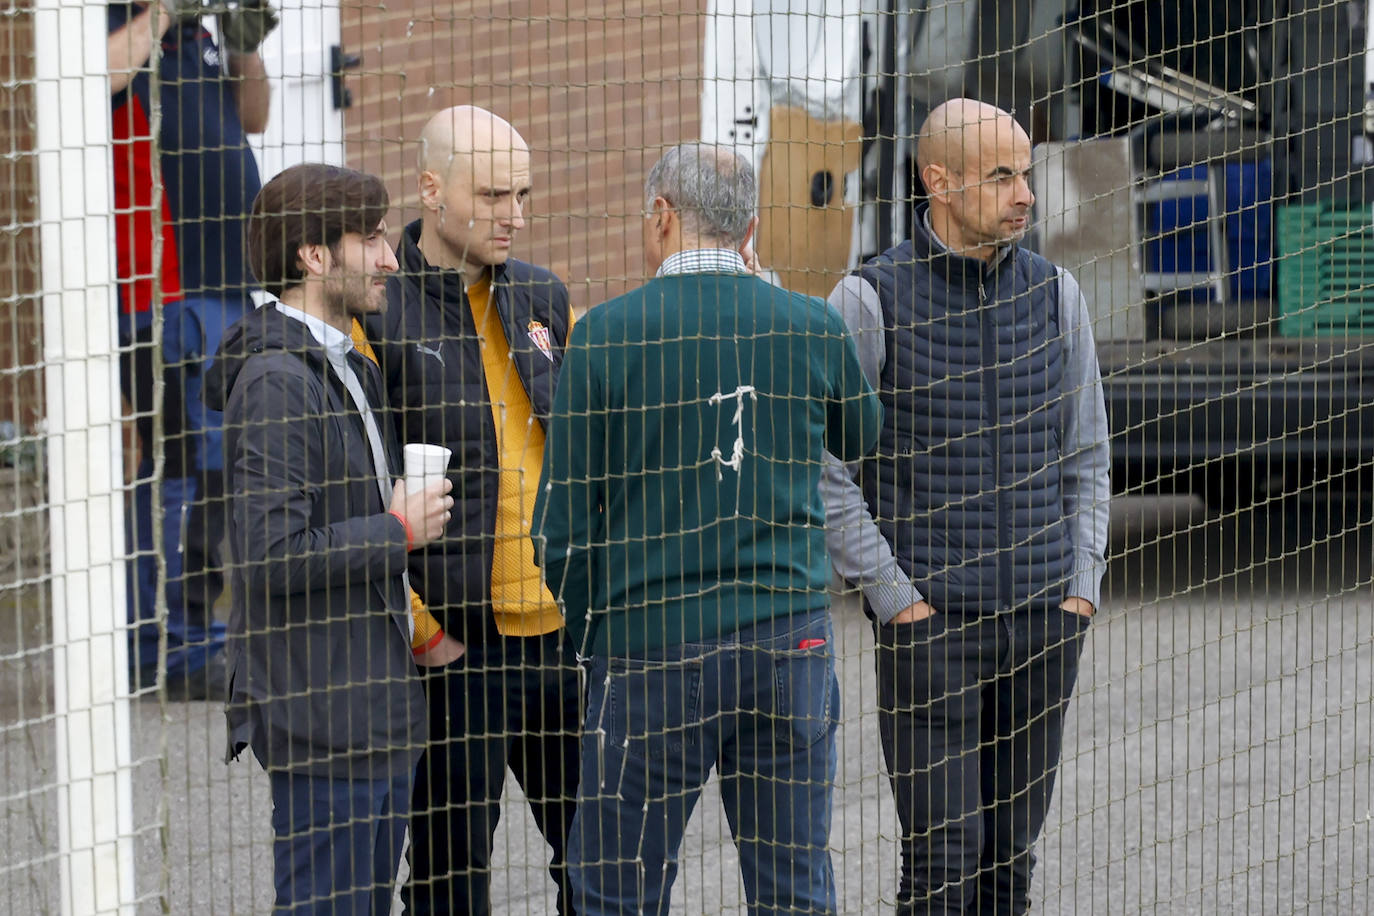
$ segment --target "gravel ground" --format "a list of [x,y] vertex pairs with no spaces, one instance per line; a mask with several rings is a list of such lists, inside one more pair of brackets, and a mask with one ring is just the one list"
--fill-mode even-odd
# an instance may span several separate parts
[[[1371,911],[1371,813],[1374,797],[1374,600],[1371,596],[1371,533],[1324,507],[1287,502],[1216,520],[1188,499],[1130,499],[1114,506],[1112,561],[1102,613],[1090,632],[1034,889],[1036,912],[1047,914],[1359,914]],[[265,779],[253,764],[221,765],[222,715],[208,704],[133,704],[139,913],[266,913],[271,901],[269,803]],[[843,913],[890,912],[896,881],[896,826],[879,750],[869,629],[852,598],[840,598],[835,609],[844,704],[832,845]],[[52,722],[37,720],[0,728],[0,851],[0,913],[58,913]],[[713,785],[693,816],[674,896],[674,913],[744,913],[737,861]],[[512,781],[508,788],[493,874],[496,913],[550,913],[553,908],[544,847]]]

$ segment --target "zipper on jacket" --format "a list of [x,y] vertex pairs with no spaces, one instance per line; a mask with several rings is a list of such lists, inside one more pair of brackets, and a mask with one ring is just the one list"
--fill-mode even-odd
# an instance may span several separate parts
[[978,289],[979,301],[979,322],[982,335],[984,397],[990,425],[990,435],[993,453],[993,475],[996,533],[996,601],[999,610],[1008,611],[1012,609],[1012,577],[1011,536],[1008,529],[1010,518],[1005,506],[1006,494],[1001,486],[1002,450],[1000,423],[1000,399],[998,388],[996,329],[990,313],[985,286],[984,273],[980,272]]
[[[483,401],[487,406],[483,412],[482,429],[483,439],[491,443],[496,462],[496,469],[482,469],[483,476],[492,482],[490,491],[494,494],[499,492],[501,445],[493,412],[495,408],[490,391],[482,349],[481,324],[472,306],[465,277],[460,272],[461,302],[465,321],[471,319],[474,337],[477,341],[476,354]],[[481,550],[484,571],[481,591],[485,617],[490,621],[495,621],[491,609],[491,584],[494,560],[494,544],[499,508],[497,498],[483,498]],[[488,309],[499,309],[496,313],[504,328],[496,297],[496,271],[493,266],[488,291]]]
[[518,328],[507,311],[502,309],[502,299],[498,300],[498,282],[493,269],[489,290],[489,308],[495,309],[500,323],[507,338],[507,347],[509,356],[516,365],[516,375],[531,405],[531,416],[543,427],[546,421],[539,416],[530,382],[527,378],[527,372],[521,371],[520,361],[526,357],[517,352],[517,344],[524,345],[515,335],[519,333],[523,333],[523,329]]
[[[532,417],[547,433],[547,416],[541,416],[532,385],[534,374],[529,364],[534,358],[524,346],[525,341],[519,338],[518,334],[528,334],[528,330],[520,328],[512,318],[508,310],[503,309],[504,296],[498,301],[498,289],[504,288],[504,284],[498,284],[493,270],[490,288],[489,307],[495,309],[502,327],[507,337],[507,344],[510,355],[516,366],[516,375],[531,405]],[[552,353],[553,342],[552,314],[550,314],[550,325],[548,329],[550,337],[550,347],[549,362],[553,364]],[[534,320],[535,310],[531,307],[529,313],[530,319]],[[555,363],[555,374],[559,366]],[[517,344],[521,345],[517,351]]]

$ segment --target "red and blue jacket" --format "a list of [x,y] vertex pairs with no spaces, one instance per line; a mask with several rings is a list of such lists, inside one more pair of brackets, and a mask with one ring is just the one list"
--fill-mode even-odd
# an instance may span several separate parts
[[[240,298],[254,286],[244,258],[243,222],[261,185],[257,164],[242,127],[231,84],[224,77],[219,50],[198,20],[173,26],[163,37],[158,79],[161,122],[157,138],[152,135],[151,73],[139,72],[127,88],[112,96],[112,123],[117,265],[122,310],[143,312],[152,306],[159,282],[164,302],[189,297]],[[138,5],[112,3],[108,8],[110,33],[120,28],[140,10]],[[162,202],[155,213],[153,155],[160,154]],[[155,245],[160,238],[162,249],[159,259]]]

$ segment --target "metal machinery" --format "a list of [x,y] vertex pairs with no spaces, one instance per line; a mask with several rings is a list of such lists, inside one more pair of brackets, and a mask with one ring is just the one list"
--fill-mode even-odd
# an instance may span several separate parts
[[[1029,243],[1079,275],[1093,310],[1113,435],[1114,481],[1121,492],[1193,491],[1221,511],[1287,492],[1370,501],[1374,456],[1374,161],[1374,48],[1366,0],[1201,0],[1181,4],[1166,0],[887,0],[877,10],[846,0],[713,0],[709,19],[702,138],[742,144],[775,179],[782,155],[808,139],[836,155],[762,191],[763,214],[786,214],[799,238],[797,208],[829,210],[810,232],[828,233],[823,242],[771,248],[771,264],[787,284],[824,294],[840,269],[832,255],[848,251],[848,265],[904,239],[922,190],[914,164],[914,135],[928,111],[945,98],[968,94],[1013,111],[1036,143],[1037,228]],[[768,125],[781,111],[784,134],[775,144]]]

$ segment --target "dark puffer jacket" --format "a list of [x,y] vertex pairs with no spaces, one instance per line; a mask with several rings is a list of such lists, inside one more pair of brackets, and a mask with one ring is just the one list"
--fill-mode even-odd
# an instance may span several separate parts
[[1073,569],[1073,547],[1065,520],[1061,441],[1065,355],[1061,330],[1057,270],[1044,258],[1015,246],[993,264],[954,255],[935,245],[921,227],[912,238],[861,267],[860,274],[878,293],[888,340],[880,387],[886,419],[876,456],[864,463],[861,481],[868,506],[900,565],[927,600],[942,611],[977,614],[1027,607],[1056,607],[1063,601]]
[[[499,636],[490,606],[490,586],[499,481],[498,446],[476,325],[459,272],[429,266],[418,246],[421,222],[407,225],[397,253],[401,271],[388,280],[386,313],[369,318],[367,330],[383,370],[401,441],[443,445],[453,451],[449,469],[455,505],[445,536],[411,557],[412,582],[447,632],[473,649]],[[569,296],[565,287],[551,272],[513,259],[493,269],[491,296],[501,318],[517,370],[539,423],[549,418],[570,320]],[[548,353],[538,345],[547,339]]]

